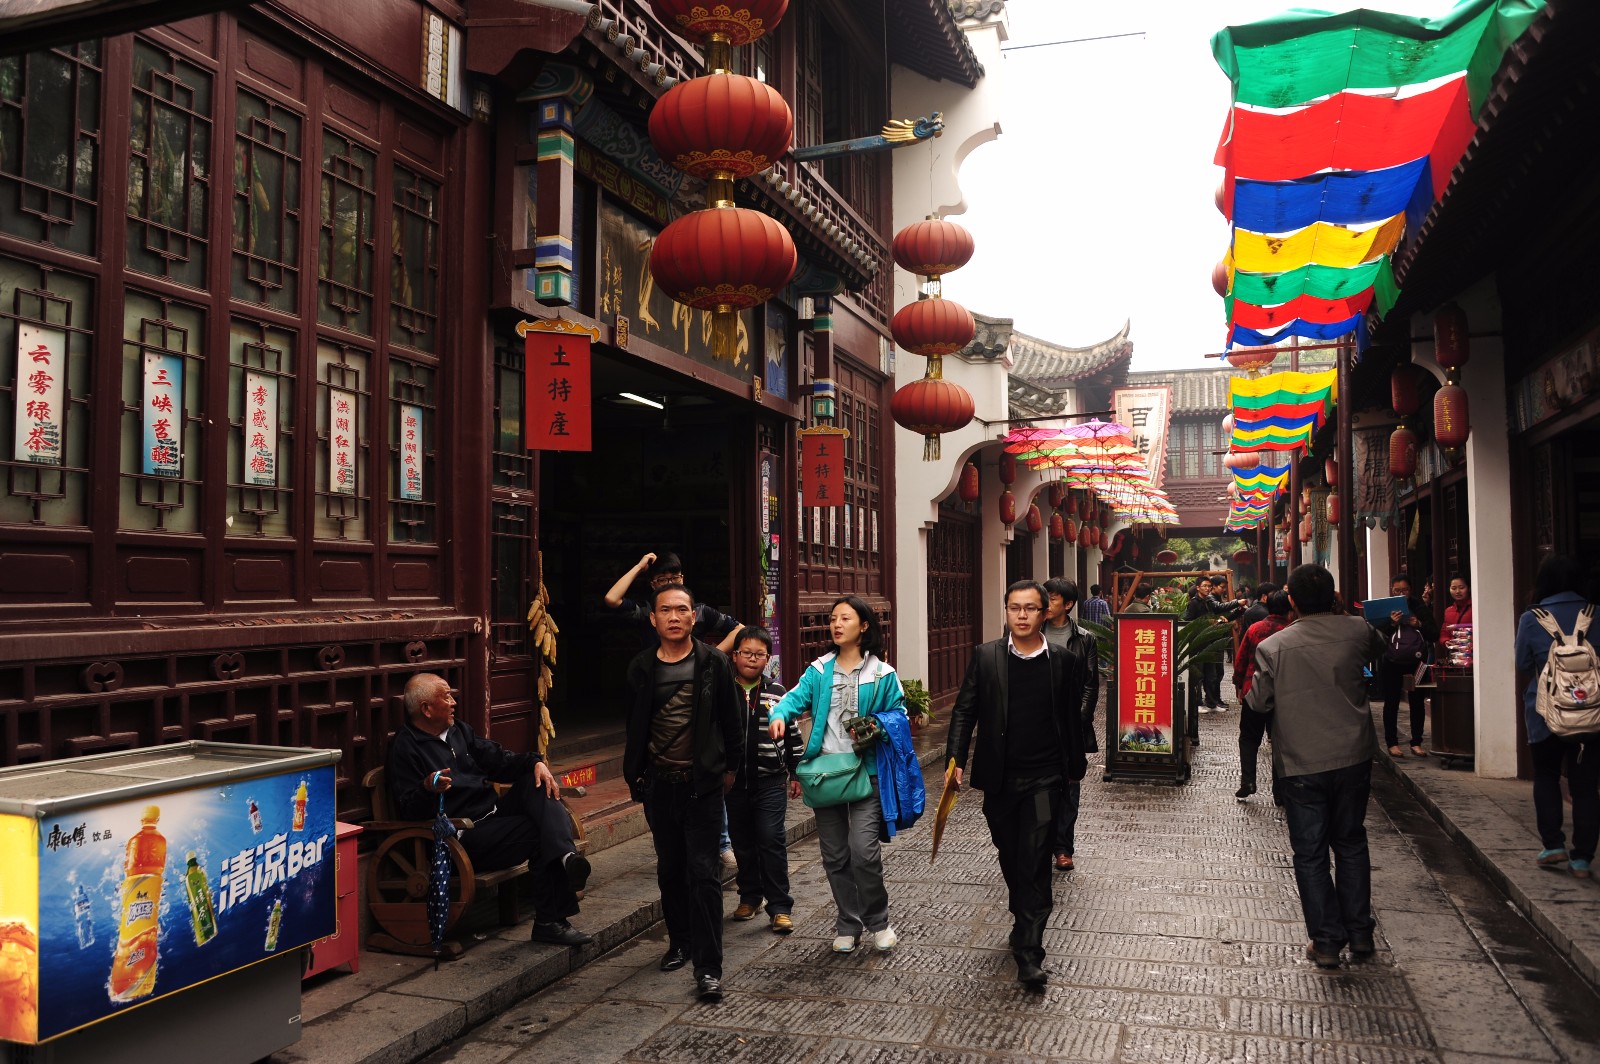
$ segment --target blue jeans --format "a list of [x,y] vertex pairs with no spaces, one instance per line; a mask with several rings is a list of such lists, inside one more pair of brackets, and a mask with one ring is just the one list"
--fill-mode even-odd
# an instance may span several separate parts
[[[1281,781],[1292,849],[1294,869],[1308,935],[1319,950],[1334,953],[1353,940],[1371,939],[1375,924],[1371,908],[1371,865],[1364,822],[1371,781],[1370,760],[1353,765],[1318,773],[1284,777]],[[1330,868],[1330,848],[1335,858]]]
[[716,846],[723,815],[723,797],[720,789],[704,795],[694,795],[692,782],[673,782],[657,779],[648,781],[644,807],[657,856],[657,876],[670,943],[689,952],[696,975],[722,976],[722,902],[720,854]]
[[728,825],[738,866],[737,883],[740,902],[755,905],[764,899],[769,915],[792,913],[793,905],[788,876],[785,829],[788,783],[784,776],[757,780],[754,788],[737,787],[726,796]]

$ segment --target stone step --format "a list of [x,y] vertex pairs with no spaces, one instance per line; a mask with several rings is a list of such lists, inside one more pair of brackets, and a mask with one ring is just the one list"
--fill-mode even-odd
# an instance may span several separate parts
[[[593,780],[580,781],[580,786],[589,787],[621,776],[625,746],[620,734],[615,740],[604,745],[592,745],[585,749],[574,752],[561,747],[559,742],[552,744],[548,758],[551,769],[559,781],[566,773],[583,772],[593,766]],[[566,791],[570,793],[572,786],[566,786]]]
[[644,834],[649,831],[642,805],[633,801],[625,781],[614,775],[583,789],[581,795],[570,789],[564,790],[563,797],[570,810],[577,816],[582,826],[588,854],[593,854]]

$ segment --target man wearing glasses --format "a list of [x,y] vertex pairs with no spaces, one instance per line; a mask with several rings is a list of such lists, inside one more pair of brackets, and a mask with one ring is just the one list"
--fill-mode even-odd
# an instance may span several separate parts
[[1053,907],[1051,861],[1055,818],[1065,798],[1067,783],[1081,781],[1086,771],[1081,712],[1086,677],[1084,661],[1077,655],[1051,650],[1042,631],[1047,605],[1045,589],[1035,581],[1027,580],[1012,583],[1006,594],[1007,636],[976,647],[952,711],[947,756],[955,764],[954,783],[960,785],[976,727],[976,748],[973,758],[973,786],[984,792],[984,813],[1009,892],[1009,910],[1015,919],[1009,940],[1021,982],[1029,991],[1043,991],[1047,983],[1041,934]]
[[741,692],[745,726],[745,755],[737,767],[737,777],[725,800],[730,834],[737,863],[737,885],[740,901],[732,916],[735,921],[751,921],[765,904],[773,933],[790,934],[794,928],[787,865],[786,830],[786,800],[800,796],[800,784],[795,773],[803,749],[800,728],[789,729],[782,740],[771,739],[768,712],[785,693],[780,683],[763,675],[771,656],[772,637],[764,627],[747,626],[740,632],[738,646],[732,658],[735,677]]

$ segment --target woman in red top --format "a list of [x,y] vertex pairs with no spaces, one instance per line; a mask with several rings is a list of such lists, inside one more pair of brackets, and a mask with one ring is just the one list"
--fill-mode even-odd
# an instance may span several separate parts
[[1448,589],[1451,602],[1445,608],[1442,638],[1447,640],[1456,625],[1472,625],[1472,607],[1469,584],[1465,576],[1458,575],[1452,578]]

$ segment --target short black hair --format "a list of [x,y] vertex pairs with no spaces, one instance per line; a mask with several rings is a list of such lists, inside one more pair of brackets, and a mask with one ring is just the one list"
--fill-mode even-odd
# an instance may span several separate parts
[[1277,584],[1270,582],[1262,582],[1255,587],[1254,596],[1258,600],[1268,598],[1272,595],[1282,590]]
[[1043,586],[1047,596],[1059,595],[1068,604],[1076,603],[1079,598],[1079,590],[1075,581],[1059,577],[1050,579],[1044,582]]
[[1101,586],[1098,583],[1090,585],[1089,589],[1091,597],[1098,597],[1101,592]]
[[1287,591],[1275,590],[1267,597],[1266,604],[1269,615],[1280,616],[1288,616],[1292,608]]
[[671,573],[683,573],[683,565],[679,556],[672,552],[664,552],[657,555],[656,561],[651,567],[649,572],[652,579],[659,576]]
[[[885,641],[880,620],[872,606],[859,596],[848,595],[837,598],[830,607],[829,612],[830,618],[833,609],[842,603],[850,606],[864,626],[864,630],[860,640],[860,648],[863,654],[872,653],[882,659],[884,653]],[[837,644],[830,644],[838,651]]]
[[661,587],[652,589],[650,593],[650,600],[651,612],[655,610],[659,597],[665,592],[681,592],[687,595],[692,606],[696,602],[693,594],[686,584],[669,584]]
[[1409,573],[1405,571],[1401,571],[1392,576],[1390,582],[1391,587],[1398,582],[1404,581],[1409,589],[1414,586],[1412,578]]
[[1582,593],[1585,573],[1575,560],[1565,555],[1552,554],[1542,562],[1537,572],[1534,589],[1534,601],[1538,602],[1560,593]]
[[1134,598],[1139,599],[1146,598],[1153,594],[1154,590],[1154,585],[1147,581],[1142,581],[1136,585],[1134,592]]
[[1287,583],[1287,593],[1293,600],[1294,607],[1301,616],[1331,612],[1335,601],[1335,588],[1333,576],[1329,570],[1319,565],[1308,563],[1300,566],[1290,573]]
[[773,650],[773,642],[771,634],[765,627],[756,626],[744,626],[739,632],[733,649],[737,650],[746,640],[755,640],[761,642],[769,653]]
[[1039,604],[1041,608],[1048,607],[1048,596],[1045,586],[1034,580],[1026,579],[1013,582],[1007,589],[1003,600],[1008,606],[1013,593],[1032,590],[1039,595]]

